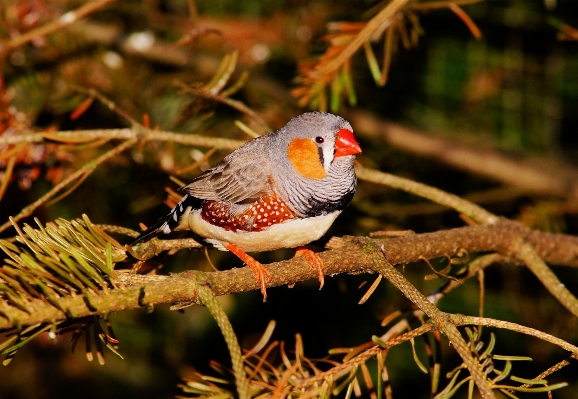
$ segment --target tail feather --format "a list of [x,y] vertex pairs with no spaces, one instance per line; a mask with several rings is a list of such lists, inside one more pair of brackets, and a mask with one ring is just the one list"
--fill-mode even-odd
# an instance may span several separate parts
[[169,213],[161,218],[150,227],[139,235],[131,245],[133,246],[140,242],[146,242],[162,234],[169,234],[180,225],[183,214],[184,215],[188,208],[196,209],[200,208],[202,201],[199,199],[188,194],[186,194],[177,205],[176,207],[172,209]]

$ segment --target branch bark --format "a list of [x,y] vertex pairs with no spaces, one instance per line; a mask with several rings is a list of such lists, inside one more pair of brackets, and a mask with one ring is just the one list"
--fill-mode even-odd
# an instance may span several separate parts
[[245,143],[243,141],[199,135],[161,131],[139,127],[138,129],[130,128],[69,131],[49,132],[22,132],[22,134],[12,136],[0,137],[0,145],[17,144],[24,142],[27,143],[40,143],[54,141],[69,143],[83,143],[105,139],[111,140],[116,139],[137,139],[145,141],[164,141],[186,145],[191,145],[204,147],[233,150]]
[[[0,302],[0,330],[46,322],[64,321],[68,316],[77,317],[115,312],[142,307],[149,308],[162,304],[176,304],[181,307],[199,303],[195,288],[197,284],[208,285],[217,296],[259,289],[251,270],[245,267],[217,272],[186,272],[171,276],[120,274],[127,288],[111,290],[109,295],[91,293],[58,299],[61,309],[68,309],[68,314],[45,302],[38,300],[30,301],[27,312],[10,306],[5,302]],[[477,225],[403,237],[371,240],[383,248],[389,262],[395,265],[402,265],[419,261],[423,258],[430,259],[445,256],[452,256],[462,252],[498,252],[515,261],[511,249],[521,236],[534,247],[536,252],[546,263],[578,267],[578,237],[534,231],[516,222],[504,221],[493,225]],[[365,237],[333,238],[328,244],[329,250],[319,254],[324,263],[326,275],[349,273],[374,272],[370,256],[373,250],[365,246]],[[307,261],[300,257],[267,265],[274,277],[268,287],[292,284],[309,279],[317,279],[317,270],[310,270]]]

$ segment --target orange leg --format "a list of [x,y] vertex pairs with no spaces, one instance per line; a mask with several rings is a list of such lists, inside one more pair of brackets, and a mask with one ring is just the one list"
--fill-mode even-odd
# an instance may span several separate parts
[[263,297],[263,301],[265,302],[267,298],[266,289],[266,280],[272,281],[272,275],[270,271],[264,266],[241,249],[241,248],[234,244],[229,243],[224,245],[226,249],[232,252],[239,258],[248,266],[253,270],[257,282],[260,286]]
[[306,258],[309,263],[309,268],[311,269],[314,267],[316,267],[318,271],[318,277],[320,284],[320,291],[324,285],[324,266],[322,261],[318,255],[312,251],[304,247],[296,247],[296,252],[295,257],[302,256]]

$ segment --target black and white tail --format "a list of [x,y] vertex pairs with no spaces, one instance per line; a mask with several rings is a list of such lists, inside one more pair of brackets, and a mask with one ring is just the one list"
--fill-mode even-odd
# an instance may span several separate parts
[[202,200],[187,194],[186,194],[178,204],[165,216],[161,218],[153,225],[139,235],[131,245],[132,246],[140,242],[146,242],[162,234],[169,234],[180,225],[182,217],[188,208],[196,209],[200,208]]

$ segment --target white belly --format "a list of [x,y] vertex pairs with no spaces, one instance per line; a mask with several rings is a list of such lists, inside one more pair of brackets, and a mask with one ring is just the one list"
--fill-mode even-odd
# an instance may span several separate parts
[[264,230],[256,232],[239,231],[235,232],[211,225],[200,216],[200,212],[190,212],[187,216],[189,229],[201,236],[206,238],[206,241],[214,245],[217,249],[225,251],[222,243],[231,243],[236,245],[246,252],[252,252],[269,251],[281,248],[293,248],[307,244],[322,237],[342,211],[336,211],[327,215],[302,219],[289,220],[279,224],[271,226]]

